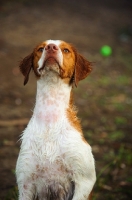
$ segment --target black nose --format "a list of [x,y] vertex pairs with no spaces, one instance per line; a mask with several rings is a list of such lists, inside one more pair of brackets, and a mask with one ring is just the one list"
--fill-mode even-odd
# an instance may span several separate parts
[[48,44],[45,48],[46,51],[48,52],[52,51],[50,52],[55,52],[59,49],[57,45],[53,44]]

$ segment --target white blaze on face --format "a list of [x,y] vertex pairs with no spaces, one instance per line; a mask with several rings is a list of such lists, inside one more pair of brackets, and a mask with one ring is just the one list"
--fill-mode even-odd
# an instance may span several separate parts
[[[61,41],[59,40],[47,40],[46,43],[47,44],[45,45],[54,44],[58,47],[58,51],[56,53],[56,59],[60,66],[62,66],[63,62],[63,55],[59,46],[61,43]],[[46,57],[47,51],[46,53],[45,47],[43,51],[43,52],[38,62],[38,67],[39,65],[38,69],[38,73],[39,71],[42,67]]]

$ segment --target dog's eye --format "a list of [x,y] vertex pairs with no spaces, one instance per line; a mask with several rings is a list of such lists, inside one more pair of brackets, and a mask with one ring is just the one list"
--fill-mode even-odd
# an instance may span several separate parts
[[65,48],[63,50],[64,53],[69,53],[70,52],[69,49]]
[[44,48],[42,47],[41,46],[38,50],[39,52],[43,52]]

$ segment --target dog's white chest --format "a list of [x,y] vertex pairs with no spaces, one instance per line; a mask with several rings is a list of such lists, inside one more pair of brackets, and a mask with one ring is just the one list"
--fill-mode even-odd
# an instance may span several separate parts
[[37,181],[37,179],[41,180],[41,178],[48,183],[49,181],[53,181],[59,177],[59,180],[66,173],[68,172],[69,173],[71,169],[71,164],[70,162],[66,162],[66,159],[68,159],[67,155],[68,141],[67,142],[65,137],[66,136],[60,135],[64,133],[56,133],[57,130],[55,130],[50,134],[50,130],[45,130],[47,131],[43,134],[37,134],[30,137],[25,135],[24,137],[23,135],[23,141],[22,145],[21,154],[24,160],[23,159],[26,170],[25,168],[25,171],[29,171],[30,168],[30,170],[32,181]]
[[[21,179],[24,181],[24,187],[28,189],[29,182],[36,186],[36,190],[40,196],[44,196],[50,188],[51,192],[56,190],[59,197],[63,190],[66,194],[71,192],[68,191],[73,191],[73,182],[72,182],[74,170],[72,166],[74,156],[76,156],[76,150],[71,148],[73,147],[68,144],[70,143],[72,138],[68,132],[73,130],[68,125],[56,124],[52,129],[48,127],[41,132],[41,127],[39,132],[36,130],[32,130],[32,125],[33,122],[32,119],[23,136],[23,139],[17,165],[19,177]],[[27,177],[25,182],[22,176]],[[31,135],[31,130],[33,131]]]

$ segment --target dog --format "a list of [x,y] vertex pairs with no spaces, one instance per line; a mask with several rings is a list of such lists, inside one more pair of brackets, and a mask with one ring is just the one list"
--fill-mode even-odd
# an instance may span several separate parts
[[83,56],[78,53],[75,47],[68,43],[60,40],[47,40],[34,48],[33,52],[23,59],[20,63],[20,70],[24,76],[24,85],[26,85],[29,79],[29,75],[32,69],[37,79],[37,90],[35,107],[31,118],[21,137],[21,147],[16,166],[16,176],[19,193],[19,200],[31,200],[35,199],[44,200],[89,200],[91,195],[92,190],[96,180],[95,164],[91,148],[84,138],[79,120],[77,117],[77,112],[75,107],[73,104],[72,91],[73,85],[77,86],[79,81],[87,77],[91,70],[91,62],[87,61]]

